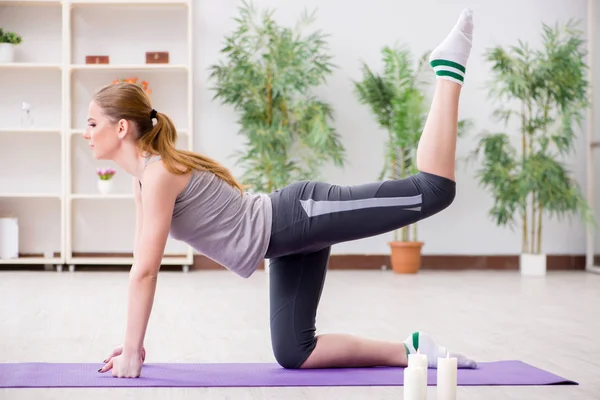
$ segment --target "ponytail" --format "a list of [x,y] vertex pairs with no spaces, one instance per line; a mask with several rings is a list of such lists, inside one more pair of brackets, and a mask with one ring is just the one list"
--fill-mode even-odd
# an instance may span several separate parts
[[[241,184],[237,182],[228,169],[212,159],[192,151],[183,150],[176,147],[177,139],[177,131],[172,121],[168,115],[153,110],[152,114],[156,119],[156,123],[149,132],[142,134],[137,141],[140,150],[147,153],[160,155],[161,159],[168,170],[173,173],[182,174],[195,170],[201,170],[213,173],[233,187],[237,188],[241,193],[244,190]],[[183,170],[177,166],[184,166]]]

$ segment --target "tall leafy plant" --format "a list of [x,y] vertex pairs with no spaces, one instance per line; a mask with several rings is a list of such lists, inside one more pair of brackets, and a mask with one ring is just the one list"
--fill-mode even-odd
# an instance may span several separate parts
[[494,114],[508,129],[509,123],[514,121],[519,131],[518,145],[513,144],[511,132],[484,132],[473,153],[473,157],[482,156],[482,167],[476,172],[480,185],[490,191],[494,201],[489,213],[497,225],[514,228],[520,223],[522,231],[522,253],[541,254],[544,215],[561,218],[572,213],[581,213],[586,221],[591,221],[590,209],[565,163],[560,158],[572,153],[576,132],[588,103],[588,92],[589,84],[586,78],[585,51],[581,32],[572,20],[564,24],[542,25],[542,47],[536,50],[521,40],[517,46],[503,47],[499,46],[488,49],[486,59],[491,65],[492,80],[489,89],[490,95],[500,103]]
[[212,66],[210,77],[215,80],[215,99],[220,99],[222,103],[232,105],[239,114],[240,134],[245,136],[245,149],[237,154],[237,162],[244,170],[243,182],[256,191],[269,192],[297,180],[317,178],[322,167],[329,162],[341,167],[344,163],[345,150],[336,131],[332,126],[333,116],[332,106],[315,95],[313,90],[325,82],[334,67],[327,47],[326,36],[319,31],[304,33],[305,29],[314,21],[315,13],[302,15],[297,25],[293,28],[279,25],[273,17],[275,11],[269,10],[259,13],[251,2],[243,1],[237,21],[237,29],[225,39],[225,44],[221,51],[225,59]]
[[[402,179],[418,172],[416,161],[416,151],[427,117],[431,101],[427,98],[427,90],[435,78],[428,61],[429,52],[424,53],[415,64],[410,50],[405,46],[385,46],[381,51],[384,70],[380,73],[374,72],[366,63],[362,62],[362,80],[354,82],[355,93],[360,103],[368,106],[378,125],[387,132],[387,138],[382,170],[379,179]],[[394,231],[394,241],[418,241],[417,223]],[[467,120],[460,120],[459,125],[459,135],[463,136],[471,123]]]

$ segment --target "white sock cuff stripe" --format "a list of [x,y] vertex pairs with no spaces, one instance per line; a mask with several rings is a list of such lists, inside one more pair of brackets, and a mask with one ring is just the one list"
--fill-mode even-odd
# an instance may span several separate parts
[[451,76],[438,76],[439,79],[445,79],[459,84],[462,85],[464,84],[464,81],[460,80],[457,79]]
[[439,72],[440,71],[446,71],[451,72],[464,78],[464,72],[460,70],[457,68],[450,66],[438,66],[433,68],[437,75]]

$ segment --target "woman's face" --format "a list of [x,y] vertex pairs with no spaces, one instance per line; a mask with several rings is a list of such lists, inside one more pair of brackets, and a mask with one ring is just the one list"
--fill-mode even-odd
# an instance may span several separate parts
[[87,127],[83,135],[85,139],[89,141],[89,144],[95,159],[109,160],[113,159],[121,144],[121,140],[124,136],[125,130],[125,121],[112,122],[103,114],[101,108],[93,101],[89,104]]

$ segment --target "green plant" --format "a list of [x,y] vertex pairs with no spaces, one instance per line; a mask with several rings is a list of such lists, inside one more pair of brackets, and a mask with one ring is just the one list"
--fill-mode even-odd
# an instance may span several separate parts
[[325,83],[333,68],[324,35],[318,31],[305,35],[301,31],[314,20],[314,12],[310,15],[304,13],[295,29],[278,25],[274,19],[272,10],[265,10],[260,17],[252,4],[244,1],[236,20],[238,27],[226,40],[221,52],[227,59],[212,66],[210,77],[216,81],[214,98],[231,105],[240,113],[240,133],[246,137],[246,150],[237,153],[237,164],[244,168],[243,183],[258,191],[269,192],[295,181],[305,179],[316,179],[323,165],[329,162],[341,167],[344,163],[344,150],[339,137],[330,123],[333,118],[333,111],[330,105],[316,97],[311,91],[319,85]]
[[[543,24],[541,49],[535,51],[527,43],[519,41],[518,46],[511,46],[507,49],[499,46],[488,49],[486,59],[491,65],[492,80],[490,86],[490,95],[495,97],[501,103],[493,115],[507,126],[513,118],[521,130],[518,138],[506,132],[491,133],[486,131],[480,138],[473,155],[474,160],[481,153],[483,162],[477,173],[480,185],[491,192],[495,203],[488,212],[498,226],[509,226],[512,230],[520,221],[522,230],[522,253],[541,254],[543,214],[560,218],[579,211],[587,222],[591,221],[590,209],[565,164],[559,159],[572,151],[576,135],[575,128],[581,121],[588,102],[588,82],[586,78],[587,67],[584,63],[583,40],[575,22],[570,21],[563,25],[557,24],[553,27]],[[520,142],[520,153],[512,142],[513,137]]]
[[[388,136],[383,166],[379,179],[402,179],[418,172],[416,161],[416,151],[428,114],[430,102],[426,95],[426,91],[436,77],[429,66],[429,52],[425,52],[420,58],[415,66],[409,49],[404,46],[386,46],[382,49],[383,73],[374,73],[366,63],[362,62],[362,80],[354,82],[356,95],[360,103],[368,106],[380,127],[386,130]],[[402,241],[417,241],[417,223],[400,229]],[[459,136],[463,136],[472,124],[469,120],[460,120],[459,125]],[[398,240],[398,229],[394,233],[394,240]]]
[[7,43],[11,44],[16,45],[20,44],[22,41],[22,37],[17,34],[13,32],[5,31],[1,28],[0,29],[0,43]]

